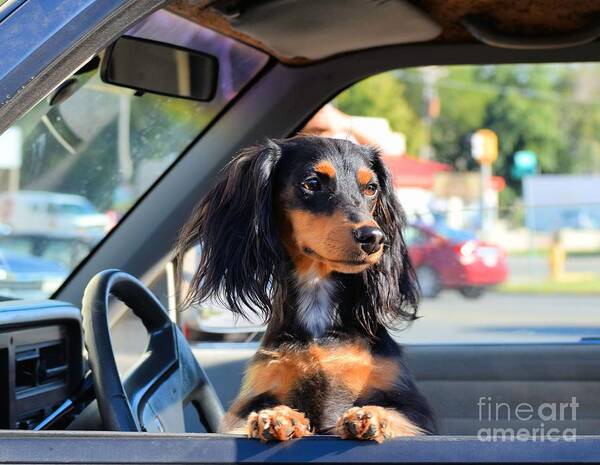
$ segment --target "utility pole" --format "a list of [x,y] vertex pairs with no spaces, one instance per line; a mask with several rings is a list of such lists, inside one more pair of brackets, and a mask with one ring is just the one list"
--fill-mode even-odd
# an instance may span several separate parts
[[495,132],[489,129],[480,129],[473,134],[471,138],[471,153],[473,158],[479,162],[480,168],[480,230],[485,233],[491,231],[495,222],[495,207],[490,200],[493,196],[491,179],[492,177],[492,163],[498,158],[498,138]]
[[440,110],[440,102],[437,90],[437,81],[448,73],[442,68],[434,66],[431,66],[420,69],[423,84],[422,93],[422,99],[423,103],[422,114],[422,120],[425,130],[425,140],[420,149],[419,158],[429,160],[434,158],[434,152],[431,141],[431,135],[433,120],[439,116]]

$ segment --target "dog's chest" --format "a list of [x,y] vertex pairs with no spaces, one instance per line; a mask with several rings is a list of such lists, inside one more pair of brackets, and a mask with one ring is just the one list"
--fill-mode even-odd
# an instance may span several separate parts
[[328,279],[321,279],[317,276],[310,275],[297,283],[297,313],[299,322],[309,334],[316,338],[323,336],[332,325],[334,320],[334,308],[332,308],[332,302],[331,295],[333,291],[333,285]]
[[395,384],[399,374],[399,367],[394,359],[373,356],[367,348],[359,344],[320,345],[315,343],[303,348],[291,346],[273,351],[260,350],[258,359],[249,367],[247,379],[250,384],[245,387],[251,389],[255,394],[266,393],[273,395],[283,403],[304,412],[320,423],[328,423],[324,418],[335,417],[342,410],[352,405],[357,399],[367,396],[372,390],[388,390]]

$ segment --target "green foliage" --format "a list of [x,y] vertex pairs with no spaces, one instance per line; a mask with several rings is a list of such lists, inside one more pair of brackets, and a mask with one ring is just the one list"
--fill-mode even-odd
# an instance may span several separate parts
[[477,165],[470,155],[470,135],[475,131],[483,127],[482,122],[490,102],[494,95],[487,87],[471,85],[477,83],[477,67],[458,66],[458,67],[447,68],[447,75],[439,80],[438,92],[441,103],[441,111],[439,116],[433,124],[431,139],[437,158],[441,161],[453,165],[459,169],[467,168],[474,169]]
[[524,225],[525,217],[525,209],[522,201],[519,197],[516,189],[510,186],[506,186],[499,194],[499,216],[504,219],[508,220],[510,225],[513,227],[521,227]]
[[565,170],[561,170],[561,163],[567,155],[565,151],[566,147],[560,124],[560,100],[554,97],[553,88],[558,76],[545,66],[520,65],[522,66],[496,67],[492,73],[483,68],[479,74],[482,82],[492,83],[498,88],[498,92],[487,105],[482,125],[495,131],[499,135],[500,155],[494,166],[494,170],[505,177],[510,184],[517,186],[521,183],[509,177],[513,154],[519,150],[530,150],[537,154],[541,172],[550,172],[571,171],[567,165]]
[[565,79],[563,92],[571,97],[561,108],[561,116],[563,124],[563,132],[568,153],[568,161],[573,172],[581,173],[600,172],[600,98],[600,81],[598,77],[600,73],[600,65],[593,63],[591,64],[583,64],[570,68],[569,79]]
[[440,67],[434,87],[441,103],[440,115],[432,121],[430,135],[423,120],[425,112],[424,71],[420,69],[403,70],[381,74],[361,82],[341,94],[335,101],[342,111],[354,115],[383,117],[388,119],[393,129],[406,134],[409,152],[417,155],[422,144],[430,140],[437,160],[450,164],[457,170],[476,169],[477,165],[470,154],[470,137],[476,129],[487,128],[495,131],[499,138],[499,157],[493,167],[494,173],[506,178],[508,185],[503,204],[512,201],[520,194],[521,182],[510,177],[513,154],[519,150],[532,150],[538,157],[538,164],[542,173],[587,173],[600,171],[600,72],[599,64],[541,64],[526,65],[472,66]]
[[393,73],[384,73],[362,81],[353,86],[336,98],[334,102],[337,108],[346,113],[351,115],[375,117],[383,117],[387,119],[392,129],[410,135],[407,141],[409,152],[416,153],[424,140],[424,129],[417,112],[407,101],[405,94],[406,87]]

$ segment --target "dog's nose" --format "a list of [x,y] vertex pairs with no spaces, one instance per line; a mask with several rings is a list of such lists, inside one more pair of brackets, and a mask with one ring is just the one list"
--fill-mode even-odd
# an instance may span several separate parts
[[383,231],[377,227],[367,226],[363,226],[354,230],[354,236],[364,252],[368,254],[372,254],[378,252],[381,248],[385,237]]

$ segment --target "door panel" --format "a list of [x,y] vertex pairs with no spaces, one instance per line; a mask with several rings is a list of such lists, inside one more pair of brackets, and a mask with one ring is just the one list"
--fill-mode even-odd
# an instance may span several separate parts
[[0,433],[0,463],[75,464],[180,464],[287,463],[433,463],[594,463],[600,462],[600,436],[581,438],[573,442],[560,441],[549,443],[534,441],[487,442],[472,438],[427,437],[416,439],[399,439],[377,444],[372,441],[359,442],[327,437],[311,437],[285,443],[264,444],[256,440],[250,440],[230,435],[206,434],[164,434],[142,433],[52,431],[30,434],[25,432],[9,431]]
[[193,351],[198,361],[205,370],[215,389],[225,409],[227,410],[239,392],[242,378],[246,365],[259,346],[256,344],[216,344],[198,344],[193,347]]
[[[433,405],[438,417],[441,434],[462,435],[475,435],[485,428],[526,428],[529,432],[543,424],[544,428],[576,428],[577,435],[592,434],[600,430],[600,400],[597,394],[600,389],[600,346],[593,344],[574,344],[554,345],[435,346],[412,346],[407,351],[409,363],[423,392]],[[529,414],[517,416],[515,410],[519,404],[526,404],[523,409],[532,408],[532,418],[528,420]],[[560,404],[569,404],[574,397],[579,405],[573,411],[569,405],[564,407],[561,421]],[[556,409],[556,418],[552,419],[552,409]],[[537,413],[542,408],[542,419]]]
[[[526,428],[529,432],[543,424],[544,429],[559,428],[561,432],[568,428],[575,428],[578,435],[598,434],[600,426],[600,344],[552,344],[524,345],[419,345],[406,347],[408,363],[423,393],[430,401],[437,415],[440,435],[476,435],[487,428]],[[225,407],[229,406],[238,391],[245,365],[257,346],[248,345],[200,344],[194,349],[199,361],[203,364]],[[517,417],[516,407],[525,404],[518,413],[521,419]],[[560,414],[560,403],[564,404],[562,420]],[[532,411],[530,420],[527,411],[529,405]],[[550,418],[554,409],[556,413],[555,418]],[[571,407],[574,398],[578,405]],[[542,418],[537,414],[542,407]]]

